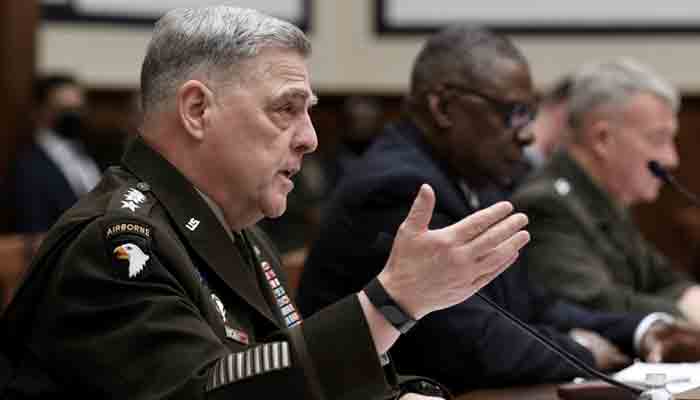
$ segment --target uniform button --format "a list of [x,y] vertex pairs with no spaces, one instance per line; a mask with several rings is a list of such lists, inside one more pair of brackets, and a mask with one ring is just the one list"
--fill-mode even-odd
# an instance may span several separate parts
[[558,178],[554,183],[554,187],[557,193],[562,196],[566,196],[571,190],[571,186],[567,179],[562,178]]
[[136,186],[137,189],[143,192],[148,191],[150,190],[150,186],[148,183],[144,182],[138,182]]

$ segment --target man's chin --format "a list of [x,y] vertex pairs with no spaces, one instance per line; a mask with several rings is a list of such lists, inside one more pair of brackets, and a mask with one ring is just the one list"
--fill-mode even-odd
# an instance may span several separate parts
[[281,217],[285,213],[287,206],[286,196],[283,196],[284,198],[266,205],[263,209],[263,213],[265,217],[273,219]]

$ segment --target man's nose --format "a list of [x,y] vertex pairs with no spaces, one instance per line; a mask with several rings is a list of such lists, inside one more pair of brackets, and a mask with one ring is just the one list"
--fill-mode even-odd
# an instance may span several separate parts
[[303,154],[311,153],[317,148],[318,144],[318,140],[316,132],[312,122],[309,116],[307,115],[303,124],[298,133],[295,137],[296,139],[293,145],[293,149]]

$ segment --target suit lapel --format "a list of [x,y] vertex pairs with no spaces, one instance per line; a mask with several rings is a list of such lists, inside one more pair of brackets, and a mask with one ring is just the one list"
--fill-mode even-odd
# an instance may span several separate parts
[[[469,204],[467,196],[459,186],[456,172],[450,168],[446,161],[436,156],[433,150],[423,137],[422,133],[413,123],[405,122],[397,128],[390,128],[396,131],[396,140],[413,142],[412,146],[406,147],[414,154],[408,158],[414,167],[420,167],[424,174],[430,177],[430,183],[437,194],[436,200],[438,204],[436,208],[448,212],[456,221],[476,211]],[[400,154],[403,158],[406,154]]]
[[165,159],[138,138],[125,154],[122,164],[143,181],[150,185],[152,191],[168,212],[179,232],[215,274],[253,308],[275,325],[279,325],[279,321],[274,316],[267,304],[260,289],[255,273],[247,264],[226,231],[212,211],[193,186]]

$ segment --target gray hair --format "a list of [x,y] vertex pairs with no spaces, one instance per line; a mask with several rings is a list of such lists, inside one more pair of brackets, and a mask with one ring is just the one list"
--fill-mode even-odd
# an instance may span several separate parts
[[303,56],[308,57],[311,51],[310,42],[300,29],[288,22],[266,15],[255,10],[238,8],[227,6],[214,6],[198,8],[182,8],[173,10],[164,15],[156,24],[152,38],[148,46],[141,72],[141,90],[143,111],[147,112],[162,102],[173,96],[178,86],[188,79],[193,72],[201,71],[209,76],[216,73],[233,72],[242,61],[255,57],[263,48],[272,47],[289,49],[297,51]]
[[523,64],[527,63],[524,57],[508,38],[502,36],[480,26],[461,26],[457,25],[448,27],[430,37],[416,58],[411,77],[411,92],[422,92],[427,88],[446,79],[454,79],[458,77],[468,80],[468,84],[478,84],[489,77],[495,63],[504,58],[515,60]]
[[409,102],[411,106],[420,108],[425,107],[423,96],[437,85],[451,80],[476,87],[493,78],[492,73],[495,64],[507,58],[523,65],[528,65],[524,56],[507,37],[477,25],[455,25],[448,27],[429,37],[417,56],[411,73]]
[[676,114],[680,106],[680,99],[677,89],[651,69],[635,60],[626,58],[592,63],[584,66],[573,76],[573,83],[568,104],[569,122],[575,133],[580,129],[587,114],[602,107],[611,108],[616,108],[624,106],[636,95],[646,93],[654,95],[669,105]]

